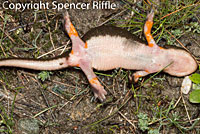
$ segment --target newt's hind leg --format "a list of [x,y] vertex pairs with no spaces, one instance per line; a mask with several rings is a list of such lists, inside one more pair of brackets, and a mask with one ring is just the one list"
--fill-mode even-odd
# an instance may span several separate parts
[[152,8],[151,11],[147,16],[147,19],[144,26],[144,32],[146,39],[148,43],[149,48],[150,47],[159,48],[159,46],[158,46],[153,38],[153,36],[151,34],[151,29],[153,25],[154,10]]
[[103,87],[98,80],[94,72],[93,71],[91,64],[91,60],[88,54],[87,53],[86,48],[87,50],[87,43],[83,42],[81,38],[79,37],[77,32],[73,25],[72,24],[70,20],[69,16],[67,12],[65,12],[64,16],[65,24],[65,28],[72,42],[72,50],[69,56],[68,61],[67,61],[70,66],[75,66],[80,67],[85,74],[91,86],[92,86],[95,97],[100,99],[101,101],[105,100],[105,96],[107,93],[104,89]]
[[74,54],[76,52],[80,53],[80,52],[84,51],[84,48],[87,48],[87,44],[84,42],[82,40],[79,36],[78,33],[71,22],[69,16],[68,12],[66,11],[64,14],[64,21],[65,21],[64,25],[65,29],[67,32],[72,42],[72,49],[71,54]]
[[105,100],[106,97],[104,96],[108,94],[107,93],[104,89],[104,88],[100,83],[97,78],[97,77],[93,71],[92,68],[90,61],[86,60],[80,60],[80,67],[83,71],[87,77],[88,80],[93,89],[94,94],[96,98],[100,99],[101,101]]

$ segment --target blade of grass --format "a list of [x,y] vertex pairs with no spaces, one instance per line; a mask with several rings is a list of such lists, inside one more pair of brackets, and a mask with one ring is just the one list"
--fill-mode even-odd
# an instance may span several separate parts
[[192,4],[181,8],[166,15],[159,19],[161,20],[171,15],[184,9],[192,6],[196,6],[200,4],[200,3],[195,3],[197,4]]
[[7,56],[5,52],[3,46],[2,48],[2,43],[5,29],[5,27],[7,23],[8,17],[9,19],[8,15],[5,15],[4,19],[3,30],[1,36],[0,44],[0,48],[1,48],[4,55],[4,56],[8,57]]
[[35,118],[41,114],[49,110],[57,107],[59,105],[54,105],[45,109],[33,116],[33,118]]
[[82,128],[85,128],[99,124],[99,123],[104,121],[105,120],[109,118],[115,114],[128,102],[132,97],[133,96],[129,97],[121,106],[120,105],[118,109],[113,112],[109,115],[91,124],[85,126]]

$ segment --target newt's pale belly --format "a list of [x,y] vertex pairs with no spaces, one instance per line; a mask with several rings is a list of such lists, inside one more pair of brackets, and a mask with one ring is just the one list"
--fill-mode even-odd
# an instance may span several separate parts
[[[120,68],[139,70],[152,70],[160,68],[161,69],[168,63],[164,62],[163,62],[166,56],[161,51],[163,50],[159,50],[159,52],[154,52],[147,46],[146,45],[139,42],[120,37],[106,36],[98,36],[98,39],[97,37],[93,37],[89,40],[87,42],[88,45],[87,52],[91,58],[92,66],[94,68],[98,70],[110,70],[112,69],[122,67]],[[162,53],[162,55],[159,54]]]

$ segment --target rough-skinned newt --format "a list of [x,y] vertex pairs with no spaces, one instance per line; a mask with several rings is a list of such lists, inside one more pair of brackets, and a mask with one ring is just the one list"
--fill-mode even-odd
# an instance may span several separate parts
[[53,58],[44,60],[36,59],[15,58],[1,59],[0,62],[0,66],[16,67],[32,69],[37,70],[57,70],[62,69],[68,67],[80,67],[85,74],[90,84],[93,88],[94,95],[102,101],[104,100],[107,93],[104,88],[100,83],[97,77],[93,71],[93,68],[97,70],[109,70],[117,68],[122,68],[134,70],[138,70],[134,74],[134,80],[138,82],[138,78],[143,77],[149,74],[157,72],[161,70],[171,75],[176,76],[184,76],[188,75],[192,73],[196,70],[198,65],[192,56],[186,51],[182,49],[178,48],[168,48],[168,49],[160,47],[156,44],[151,34],[151,30],[153,23],[154,12],[152,11],[147,15],[147,19],[144,26],[144,32],[148,45],[143,41],[134,36],[129,32],[123,29],[111,26],[102,26],[94,28],[90,30],[81,38],[79,37],[78,33],[72,24],[69,17],[67,11],[64,15],[64,19],[65,21],[64,26],[72,42],[72,48],[71,52],[66,53],[60,56]]

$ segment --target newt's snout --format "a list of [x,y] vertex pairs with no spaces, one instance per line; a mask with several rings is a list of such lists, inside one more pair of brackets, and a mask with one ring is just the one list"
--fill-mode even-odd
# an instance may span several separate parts
[[172,63],[171,65],[164,70],[164,72],[166,72],[171,75],[178,76],[185,76],[190,74],[196,71],[196,70],[198,66],[197,62],[195,60],[189,53],[184,50],[178,49],[168,49],[169,59]]

